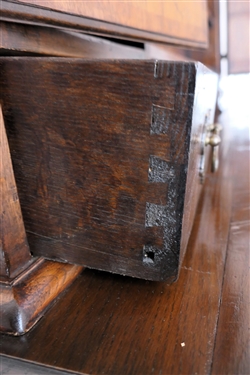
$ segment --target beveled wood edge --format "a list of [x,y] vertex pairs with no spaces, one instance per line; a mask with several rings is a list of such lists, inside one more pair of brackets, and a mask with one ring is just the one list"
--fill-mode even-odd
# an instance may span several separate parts
[[115,38],[120,38],[144,42],[157,42],[166,43],[183,46],[194,47],[205,49],[208,47],[208,36],[206,42],[197,42],[187,39],[176,38],[168,35],[163,35],[151,32],[144,31],[134,28],[114,24],[89,18],[62,12],[27,4],[23,4],[12,1],[1,0],[1,15],[0,20],[7,21],[45,25],[53,27],[65,28],[70,30],[99,35],[109,35]]
[[22,335],[30,330],[53,304],[58,296],[70,285],[83,269],[82,266],[73,265],[46,260],[42,258],[38,258],[29,268],[15,279],[9,285],[0,282],[0,332],[16,336]]

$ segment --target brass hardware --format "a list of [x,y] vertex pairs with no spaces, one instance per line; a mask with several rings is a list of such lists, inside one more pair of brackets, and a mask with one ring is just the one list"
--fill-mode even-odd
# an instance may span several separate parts
[[205,173],[205,147],[209,145],[212,147],[212,155],[211,172],[215,172],[218,170],[219,164],[219,144],[221,143],[220,132],[222,129],[221,125],[217,123],[213,124],[207,124],[208,118],[208,114],[205,118],[205,123],[204,121],[203,129],[200,142],[201,142],[201,156],[199,168],[200,183],[204,183]]
[[219,164],[219,144],[221,143],[221,139],[219,134],[222,129],[221,125],[217,123],[210,125],[207,127],[207,131],[211,134],[207,134],[206,138],[205,145],[210,145],[212,148],[212,157],[211,172],[215,172],[218,170]]

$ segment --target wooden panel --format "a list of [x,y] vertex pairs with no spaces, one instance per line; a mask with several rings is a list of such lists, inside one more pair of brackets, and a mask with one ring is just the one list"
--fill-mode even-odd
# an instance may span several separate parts
[[233,74],[238,73],[248,73],[250,68],[250,40],[249,36],[250,20],[250,16],[249,1],[229,1],[228,4],[228,53],[229,73]]
[[[207,109],[213,109],[216,93],[216,80],[204,66],[185,63],[110,61],[92,61],[61,59],[19,59],[1,60],[4,110],[22,208],[30,245],[34,254],[85,265],[89,267],[156,280],[177,277],[182,234],[182,253],[184,253],[192,224],[200,189],[199,177],[200,140]],[[182,228],[187,169],[189,173],[186,204],[189,214],[185,216]],[[189,157],[190,137],[192,150]]]
[[[101,33],[105,33],[122,34],[125,36],[136,37],[140,36],[145,39],[157,40],[167,38],[171,42],[192,45],[198,45],[202,47],[206,47],[208,42],[207,29],[207,10],[205,1],[195,3],[182,1],[176,2],[146,1],[142,2],[134,1],[127,2],[119,1],[115,2],[111,1],[73,1],[75,2],[59,0],[46,1],[40,0],[24,0],[16,2],[13,6],[8,5],[6,1],[3,1],[3,10],[12,8],[12,12],[18,11],[18,5],[26,4],[35,6],[35,10],[38,18],[43,16],[43,10],[38,7],[55,11],[64,12],[66,14],[86,17],[86,24],[88,29]],[[52,24],[57,16],[50,13]],[[151,35],[138,33],[138,31],[151,33]],[[4,11],[3,16],[8,15]],[[123,30],[118,28],[123,26]],[[31,11],[27,9],[28,14]],[[64,16],[65,21],[68,19]]]

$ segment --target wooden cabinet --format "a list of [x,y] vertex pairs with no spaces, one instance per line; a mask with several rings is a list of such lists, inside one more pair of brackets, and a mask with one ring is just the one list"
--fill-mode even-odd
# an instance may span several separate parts
[[[3,111],[2,132],[7,131],[6,151],[2,155],[3,190],[9,198],[6,210],[11,213],[1,221],[2,229],[2,294],[7,284],[9,302],[3,301],[3,321],[8,321],[6,331],[16,334],[24,333],[40,317],[51,302],[72,280],[84,266],[151,280],[176,280],[190,234],[201,189],[201,174],[204,170],[206,127],[213,122],[217,88],[217,76],[199,63],[183,61],[187,58],[186,48],[191,47],[206,51],[208,44],[208,19],[206,2],[120,2],[10,1],[2,0],[1,5],[1,30],[0,53],[6,56],[1,58],[1,103]],[[39,305],[39,293],[31,294],[19,304],[14,287],[26,279],[21,294],[31,285],[39,284],[41,273],[48,282],[49,298],[44,297],[45,304]],[[61,286],[57,291],[51,278],[52,263],[44,258],[59,262]],[[27,247],[3,240],[16,230],[24,241]],[[186,47],[173,55],[168,43]],[[11,166],[10,153],[14,168],[7,177],[3,165]],[[25,227],[15,227],[15,217],[23,218]],[[10,313],[11,304],[17,305],[17,315]],[[33,306],[31,314],[27,315],[27,304]],[[171,56],[176,56],[176,61],[169,62]],[[21,320],[23,324],[16,326],[14,322]],[[18,194],[12,195],[17,186]],[[20,250],[17,258],[16,247]]]
[[[1,76],[1,106],[4,116],[0,116],[0,319],[1,331],[21,336],[40,319],[39,323],[24,336],[14,337],[1,334],[1,353],[5,356],[1,369],[6,373],[6,361],[11,359],[11,373],[61,373],[123,375],[174,374],[249,374],[247,324],[249,320],[247,275],[249,231],[248,173],[249,129],[245,128],[243,115],[240,129],[237,125],[239,114],[232,106],[219,118],[224,126],[222,134],[226,144],[221,153],[222,168],[215,174],[209,174],[202,189],[199,173],[204,169],[205,128],[212,120],[216,89],[216,76],[201,65],[186,60],[198,60],[218,71],[218,1],[208,0],[208,17],[204,16],[206,2],[153,2],[13,1],[2,0],[0,32]],[[116,241],[120,245],[124,237],[131,243],[131,227],[139,250],[127,254],[111,243],[116,252],[112,259],[108,259],[108,246],[96,253],[97,262],[92,267],[101,268],[103,257],[105,266],[116,267],[122,257],[127,268],[131,272],[133,261],[140,265],[136,270],[154,269],[158,254],[144,247],[141,239],[151,239],[160,248],[163,244],[161,226],[145,226],[147,201],[159,208],[167,205],[169,176],[176,177],[169,190],[180,193],[172,200],[171,212],[179,212],[177,231],[180,235],[172,248],[185,249],[188,241],[187,254],[183,260],[178,281],[172,285],[83,268],[64,261],[86,264],[91,260],[95,244],[112,230],[111,225],[103,232],[97,230],[101,223],[121,225]],[[93,242],[85,249],[83,223],[88,233],[93,232]],[[157,277],[166,276],[166,270],[158,270]],[[133,198],[138,203],[132,216]],[[79,275],[65,294],[60,294]],[[184,254],[182,250],[176,254],[180,261]],[[209,23],[207,48],[206,29]],[[143,211],[137,210],[142,201]],[[176,266],[169,269],[176,274]],[[171,74],[165,75],[166,66]],[[195,208],[200,194],[197,213]],[[44,256],[61,261],[47,260]],[[165,133],[167,123],[170,131]]]

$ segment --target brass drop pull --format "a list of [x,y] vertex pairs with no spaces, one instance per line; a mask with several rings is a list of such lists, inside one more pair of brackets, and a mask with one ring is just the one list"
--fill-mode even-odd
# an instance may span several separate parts
[[203,184],[204,182],[205,176],[206,154],[205,150],[206,146],[210,145],[212,148],[212,156],[211,169],[210,167],[211,172],[215,172],[218,170],[219,164],[219,145],[221,142],[220,132],[222,129],[221,125],[217,123],[208,125],[207,122],[208,116],[206,116],[204,125],[203,126],[203,130],[201,135],[201,139],[200,143],[201,145],[199,169],[199,173],[200,183]]
[[219,164],[219,145],[221,142],[220,132],[222,129],[221,125],[217,123],[213,124],[212,124],[207,127],[207,134],[205,142],[205,145],[210,145],[212,148],[212,157],[211,172],[215,172],[218,170]]

